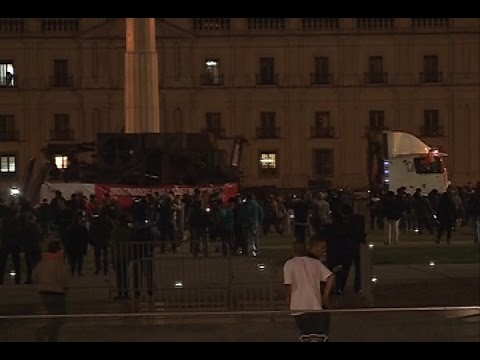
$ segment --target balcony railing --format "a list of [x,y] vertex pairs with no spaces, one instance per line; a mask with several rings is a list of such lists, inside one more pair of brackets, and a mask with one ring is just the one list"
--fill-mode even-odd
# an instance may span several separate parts
[[370,29],[391,29],[394,27],[395,19],[393,18],[357,18],[357,28],[369,30]]
[[420,72],[420,82],[423,83],[441,83],[443,80],[443,73],[441,72]]
[[79,31],[79,19],[59,18],[55,19],[43,19],[41,22],[41,28],[43,32],[75,32]]
[[73,76],[60,77],[52,76],[50,78],[50,87],[72,87],[73,85]]
[[311,130],[311,137],[314,138],[334,138],[335,136],[335,131],[334,127],[320,127],[316,126],[318,127],[312,127]]
[[310,73],[310,80],[311,84],[333,84],[333,73]]
[[221,74],[217,76],[213,76],[210,74],[204,73],[206,74],[201,74],[200,82],[202,86],[208,86],[213,85],[211,86],[220,85],[224,85],[224,76],[225,75]]
[[287,18],[248,18],[248,30],[258,30],[262,31],[275,30],[285,30],[286,26]]
[[412,18],[412,27],[417,28],[448,28],[450,25],[450,18]]
[[25,31],[25,21],[22,19],[14,19],[2,18],[4,19],[0,19],[0,33],[20,33]]
[[0,132],[0,142],[14,142],[19,140],[19,133],[17,129],[13,129],[4,132]]
[[388,73],[386,72],[366,72],[365,75],[365,83],[370,84],[387,84],[388,82]]
[[430,126],[422,126],[421,129],[421,136],[424,137],[443,137],[444,135],[444,131],[443,126],[432,127]]
[[389,130],[389,127],[385,125],[379,125],[377,126],[367,126],[365,129],[365,134],[368,134],[374,132],[380,132],[384,131]]
[[51,141],[73,141],[74,139],[74,133],[73,129],[52,129],[50,132],[50,137]]
[[339,22],[340,24],[339,18],[302,18],[302,26],[303,30],[330,30],[339,29]]
[[226,31],[230,30],[230,25],[231,23],[230,18],[192,18],[194,31]]
[[278,85],[279,83],[279,75],[280,74],[276,73],[272,75],[274,76],[258,73],[256,75],[256,84],[259,85]]
[[264,139],[270,139],[279,138],[280,134],[280,129],[277,127],[258,127],[257,130],[257,138]]
[[216,138],[225,138],[225,133],[226,133],[224,128],[205,128],[201,131],[210,133]]

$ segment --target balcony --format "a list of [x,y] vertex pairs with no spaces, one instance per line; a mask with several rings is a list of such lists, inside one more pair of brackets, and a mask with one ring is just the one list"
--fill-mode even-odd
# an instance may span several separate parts
[[439,83],[443,82],[443,73],[441,72],[420,72],[419,76],[420,78],[420,82],[423,83]]
[[74,133],[73,129],[52,129],[50,132],[50,140],[53,141],[73,141],[74,139]]
[[206,73],[201,75],[200,80],[200,84],[203,86],[220,86],[224,85],[224,76],[225,75],[221,74],[217,76],[213,76],[210,74]]
[[333,127],[312,127],[311,130],[311,138],[334,138],[335,136],[335,128]]
[[59,76],[51,76],[50,79],[50,87],[62,87],[64,88],[73,87],[73,76],[57,77]]
[[79,31],[79,19],[71,18],[55,18],[53,19],[42,19],[41,24],[41,28],[43,32],[75,32]]
[[226,132],[224,128],[206,128],[201,130],[204,132],[207,132],[212,134],[215,138],[220,139],[225,138],[226,135],[225,134]]
[[443,126],[438,126],[434,127],[428,126],[422,126],[421,129],[421,137],[443,137],[444,135],[444,131]]
[[278,85],[279,83],[279,75],[278,73],[272,74],[274,75],[258,74],[257,72],[256,77],[256,84],[259,85]]
[[19,133],[17,129],[11,129],[13,130],[3,131],[5,132],[0,132],[0,142],[14,142],[19,141]]
[[366,84],[387,84],[388,82],[388,73],[386,72],[366,72],[364,75]]
[[287,20],[286,18],[248,18],[248,30],[265,31],[276,31],[281,30],[279,31],[285,30],[286,26]]
[[303,30],[330,30],[339,29],[339,19],[337,18],[302,18],[302,26]]
[[0,33],[23,33],[25,30],[25,23],[24,19],[15,19],[4,18],[0,19]]
[[357,28],[360,29],[368,30],[375,29],[391,29],[394,27],[395,19],[393,18],[357,18]]
[[450,18],[412,18],[412,27],[417,28],[446,28],[450,27]]
[[310,81],[312,85],[322,85],[333,84],[333,73],[310,73]]
[[257,138],[262,139],[274,139],[279,138],[280,133],[280,129],[277,127],[258,127],[257,130]]
[[194,31],[226,31],[230,30],[231,23],[230,18],[192,18]]
[[389,130],[389,127],[385,125],[379,125],[377,126],[367,126],[365,129],[365,134],[367,135],[371,133],[376,133],[384,131]]

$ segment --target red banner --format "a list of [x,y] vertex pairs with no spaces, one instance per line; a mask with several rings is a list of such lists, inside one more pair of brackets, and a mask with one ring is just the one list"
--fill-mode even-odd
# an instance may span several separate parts
[[237,196],[238,192],[238,184],[234,183],[227,183],[220,185],[205,185],[195,186],[173,185],[163,185],[150,187],[146,187],[130,185],[106,184],[95,184],[95,194],[97,199],[102,200],[104,199],[106,193],[108,193],[112,199],[115,199],[120,207],[128,207],[132,205],[133,198],[158,193],[161,195],[172,192],[175,195],[185,195],[183,194],[193,195],[195,189],[199,189],[204,199],[216,191],[220,193],[225,203],[231,198]]

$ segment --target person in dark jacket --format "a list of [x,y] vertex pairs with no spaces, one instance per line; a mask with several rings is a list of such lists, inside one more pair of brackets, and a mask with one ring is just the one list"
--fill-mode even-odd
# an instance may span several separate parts
[[94,214],[92,216],[90,228],[90,238],[92,242],[94,249],[95,265],[96,269],[95,271],[95,275],[98,275],[103,268],[104,275],[108,275],[108,256],[109,242],[111,234],[112,228],[112,224],[109,218],[103,213],[103,214],[99,216]]
[[392,238],[394,244],[398,244],[399,238],[399,224],[400,220],[403,210],[403,204],[401,200],[397,197],[393,191],[389,191],[386,196],[383,205],[383,214],[385,218],[385,245],[390,245],[392,242]]
[[301,243],[306,244],[307,232],[309,225],[308,220],[309,222],[309,215],[310,209],[307,202],[304,197],[304,195],[301,195],[300,198],[293,203],[294,211],[294,231],[295,237],[297,242]]
[[438,207],[437,218],[439,225],[436,243],[440,243],[440,241],[444,231],[446,231],[446,240],[449,244],[451,239],[452,230],[455,224],[456,218],[456,211],[454,203],[450,195],[450,191],[449,190],[441,195]]
[[23,239],[24,253],[26,265],[27,275],[26,284],[32,284],[32,273],[34,268],[41,259],[41,245],[43,241],[43,235],[42,231],[33,214],[29,213],[26,217],[26,222],[23,228]]
[[4,281],[4,276],[8,257],[11,256],[15,273],[15,284],[20,284],[21,280],[21,269],[20,254],[22,246],[21,241],[21,225],[19,217],[20,212],[20,208],[14,205],[13,207],[9,209],[9,213],[5,217],[2,222],[0,245],[0,286]]
[[191,233],[190,241],[191,239],[190,249],[191,253],[196,257],[201,247],[203,252],[204,256],[208,256],[208,233],[207,231],[209,223],[208,216],[207,212],[202,208],[202,202],[199,200],[194,200],[192,204],[188,214],[187,223],[190,229],[190,235]]
[[90,242],[90,234],[83,221],[81,214],[75,213],[73,217],[73,222],[66,232],[65,241],[65,248],[72,275],[73,277],[76,271],[79,276],[83,276],[83,260],[85,255],[86,255],[88,243]]
[[419,234],[422,234],[425,228],[433,235],[434,232],[432,227],[433,211],[427,198],[421,195],[421,189],[416,189],[416,190],[413,196],[413,203],[417,222],[418,230]]

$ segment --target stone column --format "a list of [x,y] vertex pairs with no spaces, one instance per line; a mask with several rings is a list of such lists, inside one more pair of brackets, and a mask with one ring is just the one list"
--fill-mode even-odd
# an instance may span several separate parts
[[158,61],[156,47],[155,18],[126,18],[126,44],[125,67],[125,133],[160,133],[159,104],[158,77]]

